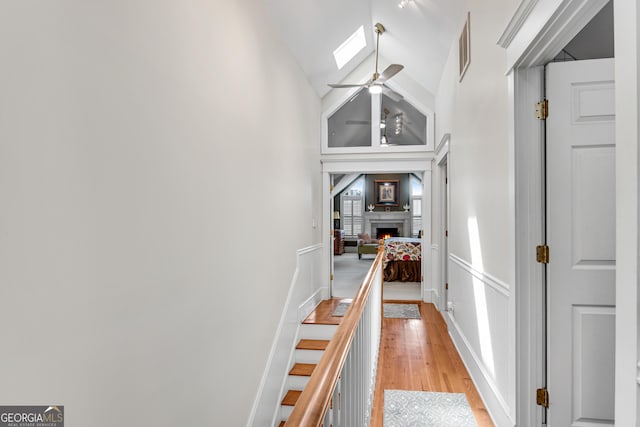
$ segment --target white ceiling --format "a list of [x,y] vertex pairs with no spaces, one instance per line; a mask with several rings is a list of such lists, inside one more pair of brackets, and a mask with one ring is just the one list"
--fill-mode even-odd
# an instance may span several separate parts
[[[465,0],[415,0],[402,9],[398,7],[398,0],[263,0],[275,24],[281,32],[283,39],[306,74],[311,84],[321,97],[329,92],[328,83],[339,83],[362,62],[375,52],[374,23],[381,22],[387,31],[380,37],[380,55],[390,62],[405,65],[402,73],[419,84],[432,94],[436,93],[440,78],[451,44],[456,37],[464,17]],[[367,47],[341,70],[337,69],[332,52],[362,24],[367,38]],[[351,81],[347,83],[362,83]]]

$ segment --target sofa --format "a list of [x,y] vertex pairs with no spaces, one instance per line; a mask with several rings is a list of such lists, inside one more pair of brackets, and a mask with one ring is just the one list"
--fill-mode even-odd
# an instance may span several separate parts
[[358,258],[361,259],[363,254],[376,255],[378,251],[380,240],[376,239],[372,239],[367,233],[358,234],[357,247]]

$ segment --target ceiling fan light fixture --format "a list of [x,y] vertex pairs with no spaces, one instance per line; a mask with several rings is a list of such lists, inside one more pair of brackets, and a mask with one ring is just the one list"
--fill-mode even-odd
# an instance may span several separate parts
[[382,92],[382,85],[376,84],[371,84],[373,85],[369,86],[369,93],[372,94],[381,94]]

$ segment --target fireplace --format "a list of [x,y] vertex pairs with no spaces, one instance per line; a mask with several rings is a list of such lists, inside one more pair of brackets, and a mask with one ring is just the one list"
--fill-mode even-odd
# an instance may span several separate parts
[[399,237],[399,232],[397,227],[385,227],[387,228],[378,227],[376,230],[376,238],[381,239],[391,237]]
[[370,235],[371,237],[376,238],[380,235],[378,230],[386,231],[385,234],[389,234],[393,237],[406,237],[410,236],[411,230],[411,218],[409,212],[397,211],[393,211],[389,212],[364,212],[364,232]]

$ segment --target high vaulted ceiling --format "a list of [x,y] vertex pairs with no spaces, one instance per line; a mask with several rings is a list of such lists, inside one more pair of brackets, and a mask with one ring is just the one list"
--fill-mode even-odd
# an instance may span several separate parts
[[[329,92],[328,83],[339,83],[362,62],[375,53],[374,23],[381,22],[387,30],[380,38],[380,55],[386,63],[398,63],[406,66],[402,73],[422,86],[431,93],[435,95],[452,42],[457,36],[464,18],[464,0],[412,0],[403,8],[398,7],[399,0],[263,0],[284,40],[306,74],[310,82],[321,97]],[[339,71],[332,52],[362,25],[364,27],[368,46]],[[365,81],[349,81],[345,83],[361,83]]]

